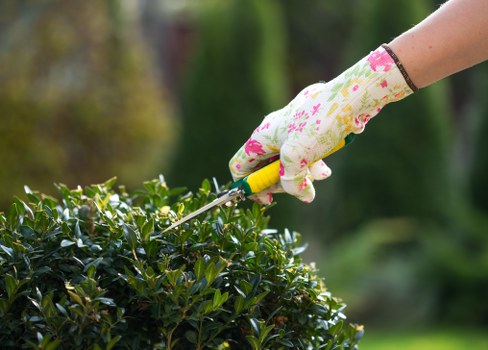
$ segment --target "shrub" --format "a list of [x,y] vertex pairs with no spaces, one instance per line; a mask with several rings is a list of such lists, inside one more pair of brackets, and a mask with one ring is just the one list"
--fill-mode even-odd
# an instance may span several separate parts
[[162,178],[144,183],[145,190],[129,194],[122,185],[113,190],[115,179],[96,185],[70,190],[64,185],[57,185],[62,200],[26,189],[28,202],[16,198],[6,213],[0,214],[0,343],[4,346],[50,349],[109,349],[113,347],[168,349],[355,349],[363,331],[361,326],[347,324],[343,312],[345,305],[328,292],[313,266],[302,262],[299,254],[303,251],[298,233],[287,231],[280,233],[267,227],[266,208],[255,204],[249,209],[230,207],[217,208],[167,233],[162,232],[172,221],[198,208],[216,197],[206,179],[196,193],[185,193],[184,189],[169,189]]

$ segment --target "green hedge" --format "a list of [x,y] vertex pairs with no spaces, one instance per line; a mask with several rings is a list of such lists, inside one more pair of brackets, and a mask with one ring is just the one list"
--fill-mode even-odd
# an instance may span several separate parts
[[363,332],[362,326],[347,324],[343,312],[345,305],[325,289],[324,283],[313,266],[302,262],[300,254],[304,249],[298,233],[288,231],[278,232],[267,227],[266,208],[256,204],[246,210],[235,207],[219,207],[166,233],[161,232],[172,222],[216,198],[207,180],[196,193],[187,193],[181,189],[169,189],[162,179],[144,182],[144,190],[129,194],[122,185],[115,191],[113,179],[102,184],[70,190],[65,185],[58,185],[61,201],[26,188],[28,200],[16,198],[6,213],[0,214],[0,343],[4,346],[46,349],[109,349],[113,347],[168,349],[354,349]]

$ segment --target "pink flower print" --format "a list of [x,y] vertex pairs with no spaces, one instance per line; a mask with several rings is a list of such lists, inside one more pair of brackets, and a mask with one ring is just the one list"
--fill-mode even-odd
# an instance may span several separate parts
[[382,88],[384,88],[388,86],[388,84],[386,80],[383,80],[380,84]]
[[295,123],[291,123],[290,125],[289,123],[288,130],[288,134],[289,134],[295,130],[296,130],[296,126]]
[[271,124],[268,122],[264,124],[260,129],[260,131],[264,130],[269,129],[269,128]]
[[319,102],[317,105],[313,106],[312,112],[312,116],[313,116],[318,113],[319,109],[321,105]]
[[296,129],[295,131],[298,132],[303,132],[303,128],[306,126],[307,122],[301,122],[303,123],[299,123],[299,125]]
[[239,163],[238,162],[235,166],[236,169],[239,170],[241,169],[241,164]]
[[272,193],[268,192],[267,194],[268,198],[268,202],[271,203],[273,201],[273,197]]
[[308,185],[307,179],[305,177],[299,186],[299,191],[303,191]]
[[390,56],[386,51],[382,50],[378,50],[376,51],[375,51],[369,55],[368,60],[370,64],[370,68],[375,72],[379,70],[380,71],[388,72],[391,68],[391,67],[394,63],[393,59]]
[[361,114],[357,117],[354,119],[356,126],[360,128],[360,129],[364,129],[365,126],[372,116],[369,114]]
[[245,152],[249,157],[251,153],[255,153],[257,155],[261,155],[265,154],[265,152],[260,142],[251,138],[246,142],[245,147]]
[[354,122],[356,126],[357,127],[361,129],[365,128],[364,127],[363,122],[362,124],[362,120],[361,116],[363,115],[360,115],[354,119]]
[[308,164],[307,160],[303,159],[300,161],[300,167],[303,168]]
[[354,92],[358,90],[359,86],[358,84],[355,84],[352,89],[353,91]]
[[316,125],[316,129],[318,132],[319,128],[320,124],[321,124],[321,120],[319,119],[318,119],[315,121]]
[[271,163],[278,159],[280,159],[278,158],[280,157],[278,153],[277,155],[273,156],[268,159],[268,163]]
[[305,113],[305,111],[303,110],[300,112],[296,112],[293,117],[294,120],[297,120],[302,118]]
[[279,174],[280,177],[284,176],[285,172],[284,167],[282,163],[280,163],[280,167]]

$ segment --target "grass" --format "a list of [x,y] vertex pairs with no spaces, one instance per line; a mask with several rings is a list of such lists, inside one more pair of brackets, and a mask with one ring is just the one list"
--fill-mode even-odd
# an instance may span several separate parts
[[452,329],[447,330],[429,330],[416,332],[379,330],[367,330],[360,344],[360,350],[458,350],[462,349],[477,350],[488,350],[488,332],[480,330]]

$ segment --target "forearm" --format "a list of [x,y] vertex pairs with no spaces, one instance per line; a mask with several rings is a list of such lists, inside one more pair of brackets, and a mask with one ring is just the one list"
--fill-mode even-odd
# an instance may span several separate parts
[[417,87],[422,88],[450,75],[488,59],[488,0],[449,0],[436,11],[416,26],[396,38],[387,45],[394,51],[405,68],[411,79]]

